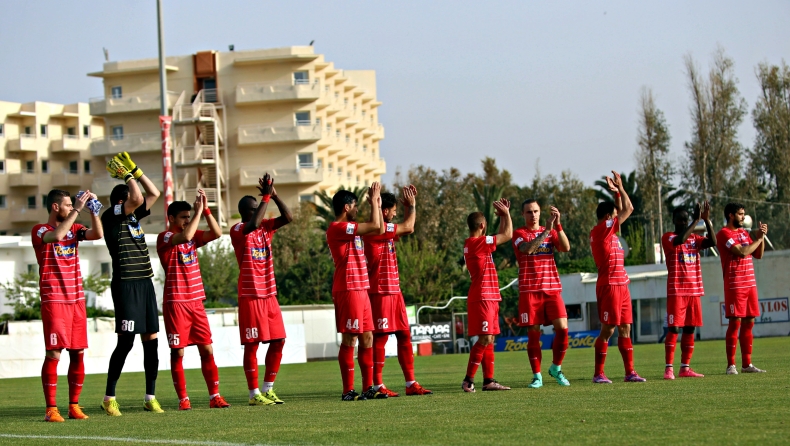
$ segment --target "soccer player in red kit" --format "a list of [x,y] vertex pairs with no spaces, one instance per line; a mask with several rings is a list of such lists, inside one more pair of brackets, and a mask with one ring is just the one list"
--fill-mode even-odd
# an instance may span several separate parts
[[[329,226],[326,235],[335,268],[332,291],[337,331],[343,335],[338,357],[343,385],[342,401],[350,401],[387,398],[387,394],[377,391],[373,386],[373,332],[374,327],[368,289],[370,289],[362,236],[379,234],[382,223],[380,188],[379,182],[373,182],[368,190],[368,199],[371,206],[370,222],[360,223],[355,222],[358,211],[357,198],[351,191],[340,190],[333,197],[333,210],[336,218]],[[358,360],[361,371],[364,392],[360,394],[354,390],[354,367],[353,356],[357,338],[359,338]]]
[[33,246],[39,267],[41,307],[46,352],[41,374],[46,405],[45,422],[65,422],[56,405],[57,367],[63,349],[68,350],[70,359],[68,372],[69,394],[69,404],[68,417],[74,419],[88,419],[79,406],[79,398],[85,377],[83,359],[84,348],[88,348],[86,308],[78,252],[78,242],[85,240],[96,240],[103,237],[103,228],[97,212],[91,215],[91,229],[74,222],[85,208],[86,202],[96,197],[88,191],[73,202],[68,191],[53,189],[47,194],[47,205],[49,209],[48,223],[35,225],[31,232]]
[[[239,326],[241,343],[244,347],[244,355],[243,364],[249,392],[249,405],[254,406],[284,404],[283,400],[279,399],[273,389],[274,382],[280,367],[286,334],[277,296],[272,249],[272,237],[277,230],[291,222],[293,218],[291,212],[277,194],[271,178],[267,172],[260,180],[258,188],[262,197],[259,204],[253,196],[242,197],[237,205],[242,221],[231,228],[230,235],[240,270],[238,282],[239,304]],[[268,343],[265,361],[265,373],[263,394],[259,388],[257,350],[260,343]],[[279,217],[272,219],[264,219],[269,200],[274,200],[280,213]]]
[[[170,204],[167,210],[169,229],[159,234],[157,240],[157,250],[165,275],[163,313],[168,342],[171,349],[171,373],[179,402],[179,410],[191,410],[191,403],[187,393],[183,364],[184,348],[193,345],[197,346],[201,359],[201,369],[208,388],[210,400],[209,408],[226,408],[230,406],[219,393],[219,380],[217,367],[214,360],[211,333],[203,302],[206,298],[200,272],[197,249],[220,237],[222,233],[220,226],[212,215],[207,203],[207,197],[202,189],[198,189],[198,194],[193,207],[184,201],[176,201]],[[205,215],[210,231],[198,230],[201,214]],[[194,216],[189,215],[194,208]]]
[[615,195],[614,203],[608,202],[599,203],[596,211],[598,223],[590,232],[590,242],[593,256],[598,272],[596,295],[601,331],[595,342],[595,371],[592,383],[611,384],[611,380],[604,375],[604,367],[609,339],[618,328],[618,345],[625,367],[625,382],[642,382],[647,381],[636,373],[633,366],[633,348],[630,336],[630,325],[633,319],[631,298],[628,286],[630,281],[624,268],[624,252],[616,233],[631,214],[634,208],[624,188],[619,173],[612,171],[614,178],[606,177],[609,188]]
[[400,289],[397,259],[395,245],[400,236],[413,233],[416,219],[416,188],[412,185],[403,188],[403,203],[406,215],[403,224],[391,223],[396,216],[397,198],[392,193],[381,193],[381,207],[383,224],[379,234],[363,236],[363,240],[370,285],[369,294],[374,325],[373,337],[374,373],[374,389],[391,397],[399,397],[398,393],[390,390],[384,385],[382,373],[385,362],[385,347],[390,334],[395,334],[398,344],[398,359],[405,378],[406,396],[432,394],[430,390],[423,388],[414,378],[414,357],[410,335],[410,329],[403,296]]
[[480,336],[471,349],[466,375],[462,383],[463,392],[475,392],[474,379],[478,366],[482,363],[484,379],[483,391],[510,390],[510,387],[499,384],[494,378],[494,344],[495,336],[500,333],[499,322],[499,302],[501,298],[499,290],[498,278],[492,255],[498,245],[509,242],[512,237],[512,223],[509,212],[510,202],[504,198],[492,203],[500,220],[498,232],[495,236],[486,236],[487,222],[482,213],[476,212],[469,215],[467,219],[469,235],[464,244],[464,260],[471,277],[472,283],[469,290],[467,302],[468,311],[468,336]]
[[764,252],[764,239],[769,227],[761,222],[750,233],[743,228],[745,216],[744,206],[739,203],[728,203],[723,211],[728,225],[723,227],[716,236],[723,272],[724,281],[725,315],[729,320],[726,336],[727,374],[738,374],[735,363],[736,343],[740,341],[742,360],[741,373],[762,373],[766,371],[754,366],[751,361],[754,319],[760,315],[758,296],[752,258],[761,259]]
[[[710,221],[710,205],[706,200],[701,207],[697,204],[694,210],[694,219],[689,225],[689,213],[683,208],[676,208],[673,213],[675,231],[663,234],[661,241],[666,257],[666,263],[668,271],[667,288],[667,320],[668,330],[665,340],[665,355],[666,363],[664,379],[671,380],[675,379],[673,363],[676,344],[681,326],[683,332],[681,340],[681,367],[679,377],[704,377],[690,368],[690,361],[693,353],[695,328],[702,326],[702,309],[700,299],[704,294],[699,254],[704,249],[710,248],[716,245],[716,237]],[[694,234],[694,230],[700,220],[705,221],[708,237]]]
[[527,326],[528,342],[527,350],[533,374],[532,382],[526,387],[539,388],[543,386],[541,371],[542,352],[540,343],[541,325],[553,324],[555,336],[552,347],[553,353],[553,360],[549,370],[549,375],[557,380],[560,386],[570,386],[569,382],[561,370],[561,365],[568,347],[568,329],[567,314],[561,294],[562,288],[554,257],[555,250],[567,253],[570,249],[570,243],[560,223],[560,211],[554,207],[550,207],[550,215],[544,228],[540,226],[540,207],[534,198],[522,202],[522,215],[525,220],[525,226],[514,231],[513,236],[513,245],[519,265],[519,326]]

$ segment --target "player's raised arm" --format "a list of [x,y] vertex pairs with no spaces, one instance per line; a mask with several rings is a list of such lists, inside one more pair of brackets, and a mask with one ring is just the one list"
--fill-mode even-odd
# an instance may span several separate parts
[[[396,235],[406,235],[414,232],[416,220],[416,202],[417,190],[415,186],[411,185],[403,188],[403,197],[401,201],[403,203],[405,216],[404,217],[404,222],[398,225]],[[384,229],[384,225],[382,225],[382,229]]]
[[194,214],[182,232],[175,233],[170,239],[170,243],[173,245],[177,245],[190,242],[194,238],[200,222],[200,216],[204,209],[203,204],[203,198],[205,195],[202,189],[200,189],[193,205]]
[[[758,229],[752,232],[756,236],[751,244],[745,246],[732,242],[728,241],[730,251],[734,254],[743,257],[750,255],[753,255],[757,258],[762,258],[762,250],[758,251],[763,243],[763,238],[765,234],[762,230]],[[767,233],[767,226],[759,222],[760,226],[765,226],[765,230]],[[758,254],[761,257],[757,257]]]
[[221,227],[213,216],[207,202],[207,197],[202,189],[198,189],[198,193],[202,200],[203,210],[203,214],[210,230],[203,232],[203,240],[204,244],[219,238],[222,234]]
[[46,232],[41,239],[45,243],[56,243],[63,240],[71,229],[81,211],[90,197],[88,194],[84,194],[75,200],[73,204],[65,203],[65,199],[60,204],[56,203],[49,204],[49,213],[53,211],[58,212],[61,206],[66,206],[71,208],[66,219],[55,228],[55,230]]
[[624,188],[621,176],[618,172],[612,170],[613,178],[607,177],[607,182],[614,186],[616,194],[615,199],[615,206],[618,212],[618,220],[621,225],[625,222],[632,213],[634,208],[630,199]]
[[[701,212],[701,207],[698,202],[694,207],[693,215],[693,219],[689,226],[685,230],[683,234],[679,237],[673,237],[672,242],[673,246],[678,246],[683,245],[693,232],[696,226],[702,217]],[[707,204],[707,200],[705,203]],[[708,209],[709,212],[709,206]]]
[[765,248],[765,242],[764,244],[765,235],[767,235],[768,228],[767,224],[763,224],[762,222],[758,222],[758,227],[752,231],[752,237],[764,241],[753,251],[753,257],[760,260],[763,256]]
[[264,177],[259,179],[259,184],[257,187],[259,190],[262,198],[255,213],[254,217],[245,223],[243,233],[246,235],[256,230],[263,221],[268,203],[270,200],[273,188],[272,180],[269,174],[265,173]]
[[146,210],[150,210],[161,194],[157,187],[152,182],[135,163],[127,152],[121,152],[115,157],[121,164],[125,166],[135,179],[139,181],[146,193],[145,198]]
[[91,227],[85,231],[85,240],[97,240],[103,238],[103,226],[101,222],[99,211],[101,207],[97,199],[96,195],[87,190],[82,194],[88,196],[86,203],[87,208],[87,203],[93,200],[97,200],[95,203],[98,207],[89,209],[91,216]]
[[555,217],[554,228],[558,235],[558,243],[557,247],[558,251],[563,252],[569,252],[571,247],[569,240],[562,227],[561,222],[561,214],[559,210],[554,206],[550,206],[550,212],[553,217]]
[[371,206],[371,212],[370,221],[367,223],[360,223],[357,228],[357,234],[361,236],[362,235],[375,234],[379,233],[382,227],[381,202],[380,192],[381,188],[380,183],[374,181],[368,189],[368,200]]
[[499,200],[494,202],[493,204],[497,214],[500,218],[500,222],[498,232],[496,235],[496,244],[499,245],[510,242],[512,238],[513,229],[512,226],[512,220],[509,213],[510,203],[507,199],[502,198]]
[[290,210],[285,203],[281,200],[277,194],[276,190],[272,184],[272,197],[280,213],[280,217],[276,219],[275,218],[274,229],[278,229],[288,224],[293,221],[293,216]]
[[518,246],[518,250],[523,253],[527,254],[531,254],[535,253],[540,246],[551,233],[554,228],[556,220],[556,216],[552,213],[546,223],[545,229],[538,236],[533,239],[529,241],[522,241]]
[[707,238],[703,241],[702,245],[702,249],[711,248],[717,246],[717,238],[716,233],[713,229],[712,223],[710,219],[710,212],[711,208],[710,204],[707,200],[702,203],[702,208],[700,218],[704,223],[706,227],[707,234]]

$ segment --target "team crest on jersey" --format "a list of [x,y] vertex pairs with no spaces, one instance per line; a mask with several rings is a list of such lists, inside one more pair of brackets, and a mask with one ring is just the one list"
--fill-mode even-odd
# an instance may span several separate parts
[[606,222],[606,226],[607,228],[611,228],[612,227],[614,223],[613,219],[608,219]]
[[388,223],[387,222],[385,231],[388,232],[394,232],[395,228],[395,224],[391,223]]
[[390,254],[395,253],[395,246],[393,241],[391,240],[387,240],[387,247],[388,251]]
[[67,258],[71,258],[75,256],[77,251],[76,244],[66,245],[54,244],[54,253],[56,257]]
[[251,255],[253,260],[260,261],[269,259],[271,256],[271,252],[269,247],[265,247],[259,248],[254,248],[256,247],[251,248]]
[[494,244],[494,237],[492,236],[486,236],[485,239],[485,243],[488,244]]
[[363,250],[363,243],[361,237],[357,236],[355,236],[354,241],[354,245],[357,250]]
[[193,250],[188,251],[190,252],[179,252],[179,263],[183,264],[184,265],[189,265],[195,263],[197,260],[197,256],[195,251]]

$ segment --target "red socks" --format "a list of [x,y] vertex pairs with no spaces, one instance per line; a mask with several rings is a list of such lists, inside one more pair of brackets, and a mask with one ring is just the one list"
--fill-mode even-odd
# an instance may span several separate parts
[[385,347],[389,338],[389,334],[375,334],[373,341],[373,356],[374,366],[373,372],[374,376],[373,381],[375,385],[383,385],[383,370],[385,363]]
[[481,362],[482,362],[486,347],[481,345],[479,342],[473,345],[470,352],[469,362],[468,363],[466,376],[473,379]]
[[186,383],[182,361],[184,357],[171,355],[171,374],[176,392],[179,400],[182,400],[188,396],[186,388]]
[[273,383],[279,370],[282,358],[282,353],[284,346],[284,340],[277,341],[274,341],[269,344],[265,359],[265,373],[264,382]]
[[[674,361],[674,356],[678,334],[670,331],[667,334],[665,338],[665,362],[667,367],[672,365]],[[682,338],[685,339],[685,333]]]
[[80,395],[82,390],[85,376],[83,358],[83,351],[69,351],[70,361],[68,372],[69,394],[69,404],[78,404]]
[[483,357],[482,364],[483,374],[484,380],[492,380],[494,377],[494,345],[493,343],[486,346]]
[[746,368],[751,365],[751,360],[753,337],[753,332],[754,320],[743,321],[741,325],[740,336],[739,335],[742,359],[742,367]]
[[540,340],[541,332],[530,330],[527,332],[528,336],[528,343],[527,348],[528,356],[531,367],[533,373],[540,373],[541,369],[542,352],[541,351]]
[[414,355],[409,331],[400,331],[395,333],[398,343],[398,360],[400,365],[406,382],[415,381],[414,374]]
[[366,390],[373,385],[373,347],[366,347],[358,346],[358,356],[357,360],[361,370],[363,390]]
[[681,366],[688,366],[692,357],[694,348],[694,333],[683,333],[681,340]]
[[728,366],[735,365],[735,357],[737,345],[738,337],[738,333],[740,329],[741,322],[737,319],[730,319],[726,333],[725,339],[727,360],[728,362]]
[[57,368],[59,360],[49,357],[45,357],[41,372],[42,384],[47,408],[48,407],[56,407],[56,394],[58,377],[57,376]]
[[248,390],[259,388],[258,379],[258,367],[257,356],[258,342],[254,343],[250,343],[244,344],[243,366],[248,386]]
[[354,385],[354,362],[353,358],[354,348],[346,345],[341,345],[338,356],[338,360],[340,368],[343,385],[343,393],[346,393],[353,389]]
[[565,355],[568,348],[568,329],[566,328],[564,329],[555,330],[555,335],[552,346],[553,356],[553,364],[557,366],[561,365]]
[[219,394],[219,381],[218,370],[214,360],[213,354],[211,355],[201,356],[201,368],[208,390],[209,396]]
[[608,345],[608,341],[602,339],[599,334],[595,341],[595,376],[600,375],[604,373],[604,367],[607,353]]
[[625,371],[626,376],[630,374],[634,373],[633,356],[633,352],[632,339],[624,337],[620,336],[622,337],[618,337],[618,347],[620,351],[624,363]]

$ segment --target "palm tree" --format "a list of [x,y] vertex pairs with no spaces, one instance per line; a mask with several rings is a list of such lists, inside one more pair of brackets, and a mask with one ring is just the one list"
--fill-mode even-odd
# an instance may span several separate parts
[[[330,196],[326,190],[315,191],[314,194],[319,199],[320,203],[310,203],[310,205],[316,213],[320,220],[320,225],[323,230],[327,229],[329,225],[335,218],[332,202],[332,196]],[[341,185],[337,190],[350,190],[357,198],[361,205],[361,197],[363,197],[369,187],[365,186],[359,186],[352,188],[346,188]]]

